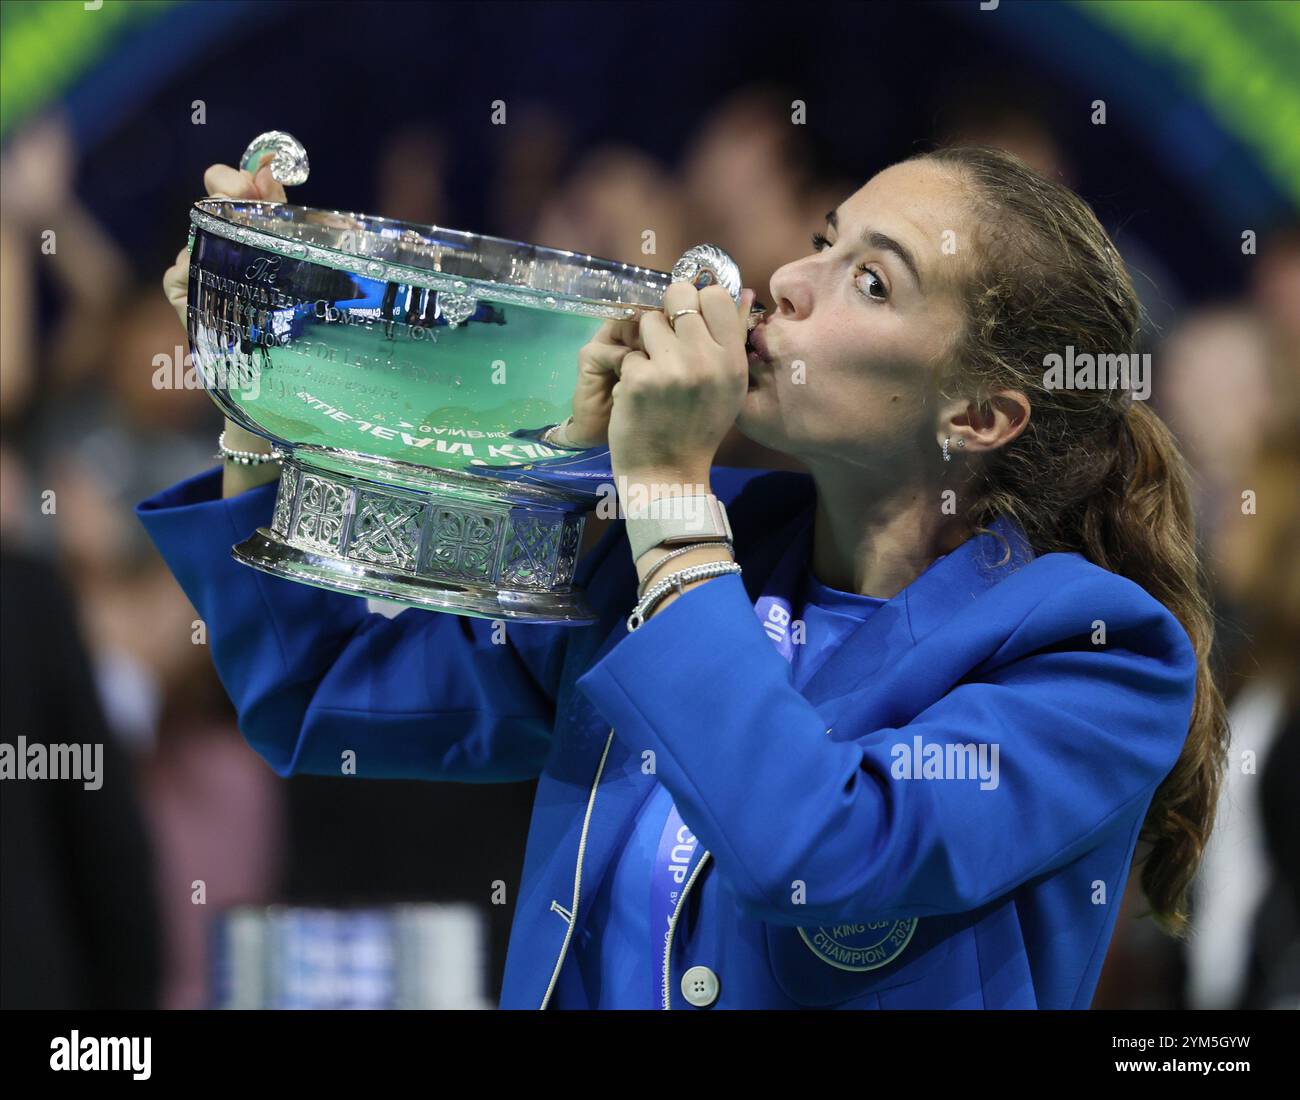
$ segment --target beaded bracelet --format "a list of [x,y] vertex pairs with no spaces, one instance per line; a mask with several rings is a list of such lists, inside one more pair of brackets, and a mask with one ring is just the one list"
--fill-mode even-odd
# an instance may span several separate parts
[[235,450],[226,446],[224,438],[225,434],[224,430],[220,433],[218,442],[219,452],[212,457],[225,459],[240,465],[258,465],[272,461],[279,461],[284,457],[283,453],[273,446],[271,452],[256,452]]
[[742,567],[736,562],[715,562],[689,566],[670,574],[651,588],[637,605],[627,621],[627,629],[631,633],[644,623],[648,614],[659,601],[675,588],[680,595],[685,583],[721,575],[742,573]]
[[[734,557],[734,545],[728,540],[719,540],[698,542],[675,549],[658,560],[648,571],[645,577],[638,586],[637,593],[638,600],[643,596],[649,584],[651,578],[661,567],[667,561],[691,550],[703,548],[716,548],[725,547]],[[662,543],[656,548],[662,547]]]

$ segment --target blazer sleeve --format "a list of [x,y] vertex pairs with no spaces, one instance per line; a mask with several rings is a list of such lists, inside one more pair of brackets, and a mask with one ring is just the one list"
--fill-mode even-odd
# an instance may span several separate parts
[[539,775],[550,747],[567,626],[507,623],[504,644],[494,644],[492,621],[409,608],[392,618],[369,610],[364,597],[343,595],[274,577],[234,561],[230,547],[271,521],[276,489],[274,482],[222,500],[219,466],[172,486],[139,503],[134,510],[204,623],[216,670],[235,707],[243,736],[278,774],[340,775],[349,750],[358,776],[483,782],[523,780]]
[[[629,747],[655,751],[658,776],[749,916],[790,926],[967,912],[1075,859],[1122,829],[1126,836],[1182,750],[1191,710],[1197,664],[1187,635],[1164,607],[1131,582],[1098,570],[1051,591],[1032,608],[997,651],[906,725],[888,728],[855,728],[853,714],[838,714],[834,739],[817,711],[791,684],[784,661],[763,632],[739,578],[725,575],[687,592],[625,639],[577,682]],[[908,781],[894,776],[897,749],[957,744],[998,746],[998,780]],[[1090,625],[1098,618],[1107,623],[1107,644],[1092,645]]]

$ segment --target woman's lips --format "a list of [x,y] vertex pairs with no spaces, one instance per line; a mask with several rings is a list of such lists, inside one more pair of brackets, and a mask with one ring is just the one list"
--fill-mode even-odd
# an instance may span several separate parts
[[749,334],[747,342],[747,360],[749,367],[749,389],[753,389],[758,384],[758,380],[770,365],[765,337],[761,325],[754,328]]
[[764,325],[760,324],[749,333],[748,342],[750,353],[764,362],[771,362],[764,331]]

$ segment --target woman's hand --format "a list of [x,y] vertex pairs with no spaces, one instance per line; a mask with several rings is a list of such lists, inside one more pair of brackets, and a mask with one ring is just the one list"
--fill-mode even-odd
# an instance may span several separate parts
[[622,360],[632,351],[641,349],[637,319],[625,320],[605,320],[588,343],[581,348],[578,355],[579,371],[572,402],[572,421],[563,428],[561,437],[565,445],[577,448],[605,446],[608,442],[609,424],[613,401],[611,392],[618,381]]
[[[268,152],[256,175],[227,165],[214,164],[205,171],[204,182],[207,194],[211,197],[285,202],[287,198],[284,187],[272,177],[268,158],[274,154]],[[165,295],[176,310],[183,326],[187,326],[187,296],[189,276],[189,255],[187,247],[181,249],[175,264],[165,271],[162,282]]]
[[[618,382],[612,387],[608,434],[613,473],[632,482],[674,482],[706,485],[717,449],[734,423],[747,390],[746,322],[755,291],[745,289],[737,306],[723,287],[715,285],[699,290],[688,283],[672,283],[665,294],[663,309],[641,315],[639,329],[641,348],[621,356]],[[697,309],[699,313],[680,316],[672,327],[667,316],[681,309]]]
[[[204,176],[205,189],[210,197],[285,202],[287,198],[284,187],[272,177],[268,158],[274,154],[267,152],[255,176],[249,172],[226,165],[216,164],[209,167]],[[277,479],[281,470],[277,462],[245,466],[225,462],[223,477],[223,496],[228,497]],[[189,274],[189,248],[182,248],[174,265],[165,272],[162,282],[165,295],[176,310],[182,325],[188,328],[187,301]],[[235,449],[265,452],[271,449],[266,439],[248,432],[227,417],[225,424],[227,446]]]

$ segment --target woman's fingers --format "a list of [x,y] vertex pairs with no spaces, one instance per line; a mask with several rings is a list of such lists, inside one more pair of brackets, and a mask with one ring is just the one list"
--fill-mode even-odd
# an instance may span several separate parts
[[594,339],[599,342],[630,349],[641,349],[638,318],[627,320],[608,320],[603,322]]
[[586,347],[583,359],[584,365],[598,373],[608,372],[618,376],[621,368],[622,360],[635,349],[619,344],[593,342]]
[[[625,373],[632,371],[638,371],[649,365],[650,360],[646,353],[639,351],[629,351],[622,361],[618,374],[618,381],[611,392],[611,398],[617,393],[619,386],[623,383]],[[635,375],[628,374],[629,379]]]
[[255,177],[255,184],[259,195],[263,200],[270,201],[287,202],[287,196],[284,186],[273,178],[269,161],[265,161],[259,169]]
[[166,270],[164,277],[164,286],[169,288],[182,283],[188,278],[189,260],[189,254],[188,245],[180,250],[174,264]]
[[698,292],[698,304],[712,339],[720,346],[731,346],[737,343],[743,344],[747,334],[746,325],[742,319],[753,297],[753,292],[743,293],[739,304],[733,302],[728,292],[723,287],[715,285]]
[[[645,314],[641,319],[640,336],[650,357],[670,353],[678,341],[708,341],[719,347],[743,346],[747,333],[747,315],[756,293],[750,288],[743,289],[739,303],[734,303],[725,288],[715,285],[699,290],[687,283],[674,283],[665,294],[663,310]],[[680,310],[698,310],[698,313],[683,313],[672,323],[668,319]]]
[[[641,316],[640,336],[650,359],[672,355],[678,339],[710,341],[711,337],[702,314],[701,292],[689,283],[677,282],[670,285],[664,295],[662,309]],[[668,318],[682,310],[695,310],[700,312],[682,314],[670,322]]]
[[251,175],[228,165],[214,164],[207,169],[204,176],[204,187],[210,197],[226,197],[236,199],[257,199],[261,197]]
[[580,363],[588,372],[601,373],[613,373],[617,378],[624,357],[632,350],[643,350],[638,331],[638,324],[635,319],[628,321],[611,319],[604,322],[580,354]]
[[176,263],[165,272],[162,283],[166,298],[177,311],[182,323],[186,323],[186,311],[189,273],[189,262],[188,247],[181,249],[177,256]]
[[204,185],[209,196],[249,200],[259,200],[287,202],[287,194],[283,185],[274,179],[268,159],[264,158],[255,177],[246,171],[222,164],[216,164],[209,167],[204,176]]
[[[216,164],[209,166],[204,175],[204,187],[209,196],[242,200],[287,201],[285,187],[272,177],[269,152],[263,159],[256,176],[230,165]],[[188,246],[178,253],[176,263],[164,273],[162,284],[166,296],[177,311],[184,324],[186,320],[186,303],[189,280],[189,260]]]

